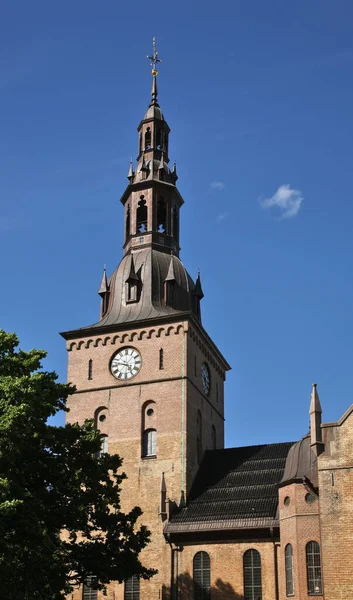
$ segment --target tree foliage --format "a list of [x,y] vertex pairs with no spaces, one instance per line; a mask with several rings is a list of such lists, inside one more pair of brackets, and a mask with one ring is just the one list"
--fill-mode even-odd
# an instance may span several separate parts
[[137,506],[128,513],[122,512],[120,506],[120,486],[125,477],[121,470],[122,461],[118,455],[104,454],[97,458],[101,443],[101,436],[90,420],[81,425],[68,423],[64,428],[48,425],[47,420],[61,410],[66,410],[67,397],[75,391],[72,385],[57,383],[57,374],[42,370],[41,361],[47,354],[42,350],[21,351],[17,336],[0,330],[0,567],[1,597],[10,600],[59,600],[90,575],[94,576],[95,585],[102,590],[109,581],[122,581],[135,574],[148,579],[154,572],[143,567],[139,559],[139,552],[148,544],[150,533],[145,527],[135,525],[142,512]]

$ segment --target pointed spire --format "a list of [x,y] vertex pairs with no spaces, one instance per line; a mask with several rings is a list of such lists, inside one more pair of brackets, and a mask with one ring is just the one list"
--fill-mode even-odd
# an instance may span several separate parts
[[175,276],[174,267],[173,254],[171,254],[171,257],[168,270],[167,277],[165,278],[165,282],[170,281],[174,281],[176,280]]
[[128,268],[128,276],[126,280],[125,279],[126,282],[133,281],[139,281],[139,279],[137,275],[136,274],[134,262],[132,253],[131,255],[130,253],[128,260],[130,261]]
[[318,413],[322,413],[322,410],[320,401],[319,396],[317,390],[317,384],[313,382],[312,387],[311,397],[310,410],[310,414],[317,412]]
[[200,271],[199,270],[195,285],[194,291],[194,295],[198,297],[201,300],[204,296],[202,288],[200,275]]
[[161,485],[160,491],[166,493],[166,484],[165,479],[164,472],[162,472]]
[[145,161],[144,155],[142,155],[142,160],[140,162],[138,169],[139,172],[146,171],[148,171],[148,168]]
[[153,52],[152,56],[146,56],[151,60],[151,64],[152,70],[151,69],[152,79],[152,89],[151,94],[152,98],[150,106],[157,105],[158,107],[157,99],[158,91],[156,78],[158,74],[157,65],[162,62],[158,54],[156,46],[156,39],[157,38],[153,37]]
[[156,75],[153,75],[152,83],[151,96],[151,101],[150,106],[158,106],[157,98],[158,94],[157,80]]
[[310,407],[309,414],[310,412],[310,444],[313,451],[317,457],[324,449],[324,445],[322,437],[322,431],[321,424],[322,420],[321,415],[322,411],[318,393],[317,390],[317,385],[315,382],[312,386],[311,398]]
[[127,177],[130,181],[132,180],[135,174],[134,171],[133,166],[133,162],[131,157],[129,169]]
[[101,282],[100,287],[98,291],[98,294],[103,298],[105,294],[109,291],[109,287],[106,272],[106,268],[104,264],[104,268]]

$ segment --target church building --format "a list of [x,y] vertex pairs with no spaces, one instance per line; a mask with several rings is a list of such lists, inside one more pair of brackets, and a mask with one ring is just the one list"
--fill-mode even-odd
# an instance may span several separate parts
[[[200,275],[193,279],[179,258],[179,235],[183,198],[178,190],[176,165],[170,169],[170,130],[158,102],[157,77],[158,54],[155,49],[152,58],[152,90],[150,104],[138,127],[138,154],[136,167],[130,164],[127,186],[121,197],[124,213],[124,243],[122,260],[109,278],[104,270],[99,290],[101,309],[99,321],[89,326],[63,333],[68,351],[68,379],[78,389],[68,402],[67,422],[81,422],[91,417],[103,435],[102,452],[117,453],[124,459],[123,468],[129,478],[122,485],[122,510],[127,511],[137,504],[143,511],[142,521],[151,532],[151,542],[141,554],[143,565],[158,569],[158,574],[148,581],[134,577],[123,584],[112,582],[108,587],[107,600],[293,600],[307,600],[313,596],[323,600],[353,600],[353,405],[338,422],[322,424],[320,403],[316,383],[312,387],[310,405],[310,431],[301,440],[236,448],[224,448],[224,386],[229,364],[202,325],[201,306],[203,295]],[[73,593],[73,600],[103,600],[103,594],[92,589],[88,583]]]

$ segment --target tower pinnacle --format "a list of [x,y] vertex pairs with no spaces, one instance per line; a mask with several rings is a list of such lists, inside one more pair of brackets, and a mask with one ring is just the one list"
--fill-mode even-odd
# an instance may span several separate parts
[[151,72],[153,77],[156,77],[158,74],[157,65],[162,62],[162,60],[158,58],[158,53],[156,49],[156,39],[157,38],[153,37],[153,55],[151,56],[147,55],[147,58],[151,60],[151,64],[152,68]]
[[157,82],[156,78],[158,74],[157,65],[162,62],[160,58],[159,60],[157,49],[156,51],[156,39],[157,38],[153,37],[153,52],[152,56],[147,55],[147,58],[151,60],[151,64],[152,68],[151,72],[152,76],[152,84],[151,97],[152,97],[150,106],[157,105],[157,97],[158,93]]

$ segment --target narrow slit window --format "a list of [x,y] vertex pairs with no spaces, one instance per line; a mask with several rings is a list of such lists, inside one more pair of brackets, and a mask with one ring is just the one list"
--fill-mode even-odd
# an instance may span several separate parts
[[159,368],[160,370],[164,369],[164,352],[162,347],[159,351]]
[[293,557],[293,549],[291,544],[287,544],[285,551],[285,564],[286,586],[286,596],[294,596],[294,580]]
[[201,413],[202,412],[198,411],[197,416],[197,438],[196,442],[197,460],[199,464],[200,464],[202,457],[202,446],[203,448],[202,439],[202,418]]
[[89,359],[88,364],[88,380],[92,380],[93,378],[93,360],[91,359]]
[[179,219],[178,210],[177,206],[174,206],[173,211],[173,220],[172,218],[173,226],[173,235],[177,243],[178,241],[179,243]]
[[159,233],[167,233],[167,207],[163,197],[162,197],[158,200],[157,207],[157,229]]
[[216,429],[214,423],[212,426],[212,448],[215,449],[216,449]]
[[128,204],[126,215],[126,241],[130,236],[130,207]]

